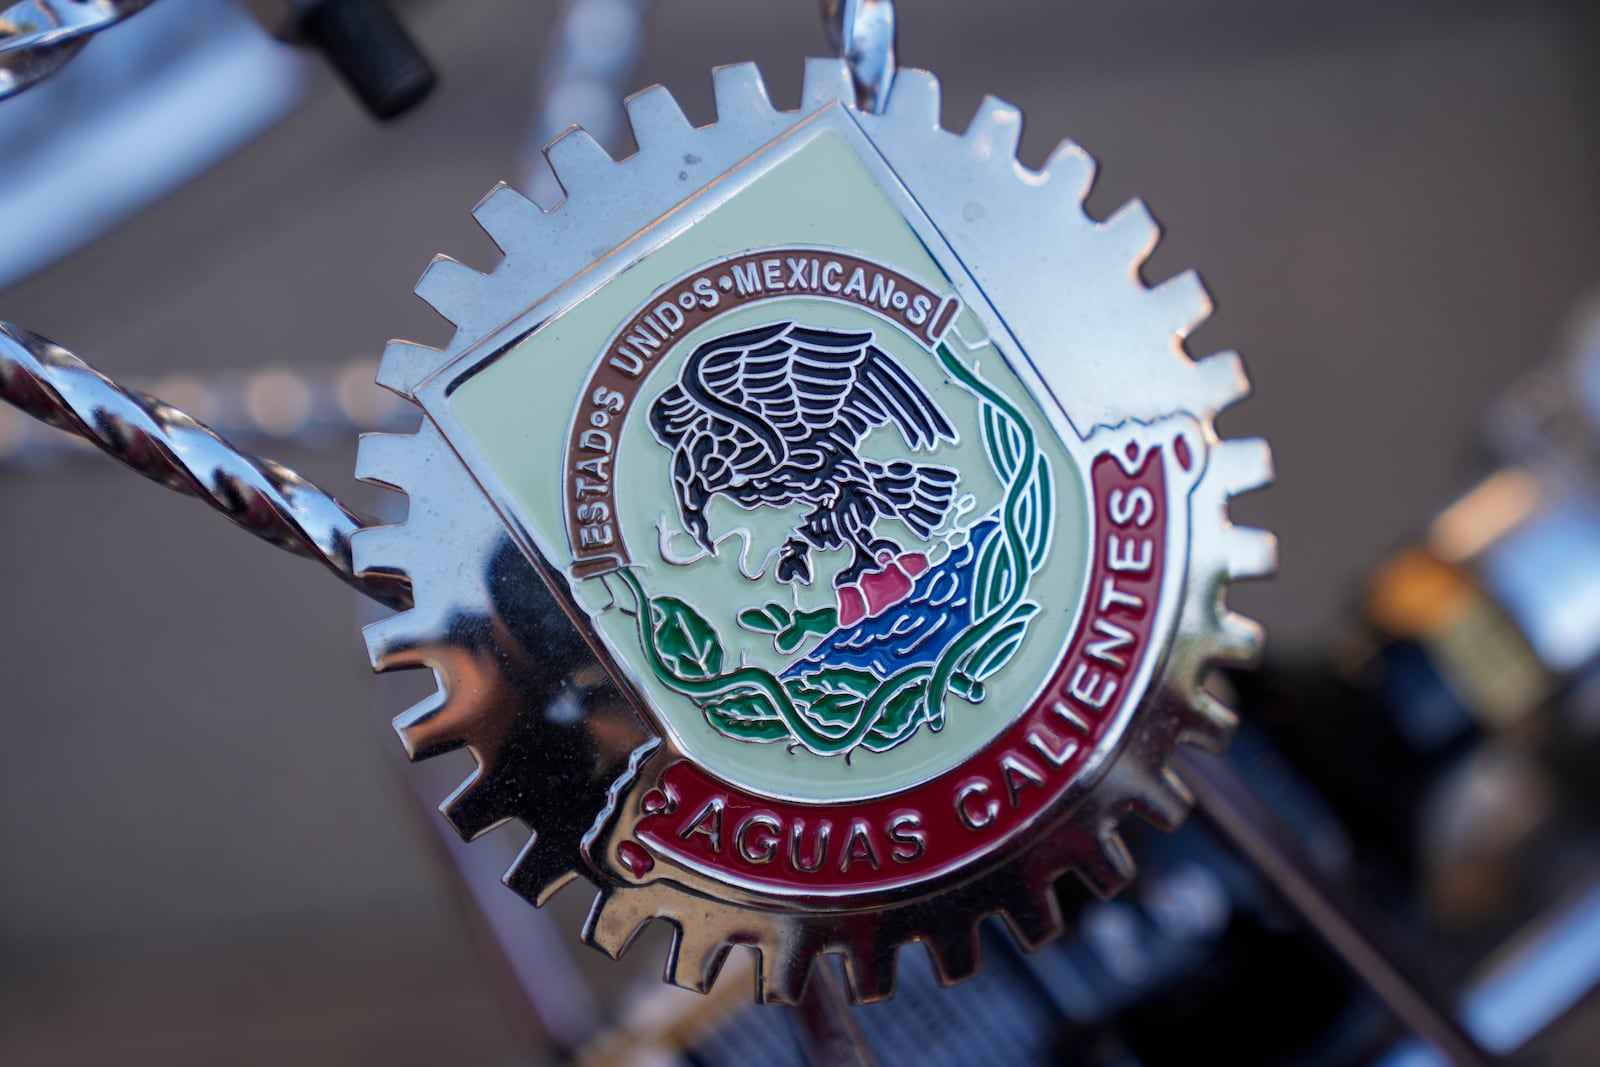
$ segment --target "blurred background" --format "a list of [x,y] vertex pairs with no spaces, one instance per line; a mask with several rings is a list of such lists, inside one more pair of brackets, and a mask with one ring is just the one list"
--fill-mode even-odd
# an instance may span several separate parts
[[[472,890],[463,889],[433,817],[395,770],[400,746],[386,725],[417,685],[372,678],[359,639],[356,597],[315,567],[273,551],[98,457],[64,453],[14,420],[0,424],[0,652],[8,741],[0,750],[0,1063],[542,1063],[552,1042],[514,997],[472,894],[524,908],[488,874],[517,844],[488,845]],[[1219,308],[1190,350],[1242,350],[1256,395],[1222,420],[1224,433],[1271,440],[1280,483],[1234,505],[1239,520],[1277,531],[1284,551],[1280,578],[1232,592],[1234,606],[1265,622],[1275,658],[1325,656],[1374,567],[1489,468],[1480,432],[1485,414],[1558,343],[1564,320],[1600,275],[1600,19],[1593,4],[1550,0],[1080,0],[1059,4],[928,0],[901,4],[900,60],[943,78],[945,125],[961,130],[986,92],[1021,106],[1027,118],[1022,160],[1036,165],[1063,136],[1079,141],[1102,165],[1088,209],[1099,217],[1140,195],[1167,229],[1146,280],[1198,267]],[[375,124],[316,59],[276,42],[224,0],[166,0],[97,39],[55,79],[0,105],[0,315],[66,345],[105,372],[257,432],[258,448],[369,511],[393,506],[353,480],[353,420],[375,426],[396,415],[369,378],[386,338],[442,343],[448,328],[410,289],[435,252],[487,269],[497,255],[468,212],[496,181],[511,180],[554,202],[536,148],[571,119],[595,129],[618,155],[632,150],[616,100],[637,88],[665,82],[697,123],[711,122],[710,66],[756,59],[780,107],[797,102],[802,57],[827,51],[815,3],[714,0],[590,3],[584,24],[557,2],[412,0],[396,7],[441,77],[433,96],[390,124]],[[563,891],[537,936],[558,939],[597,985],[569,1007],[584,1025],[627,1013],[659,968],[663,941],[647,938],[621,967],[576,943],[587,893]],[[424,780],[436,803],[469,764],[460,752]],[[559,80],[570,67],[604,76]]]

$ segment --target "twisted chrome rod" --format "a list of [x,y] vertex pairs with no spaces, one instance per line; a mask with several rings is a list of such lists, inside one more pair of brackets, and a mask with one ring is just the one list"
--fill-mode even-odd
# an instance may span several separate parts
[[865,111],[879,114],[884,111],[897,68],[896,49],[896,16],[893,0],[821,0],[822,17],[829,40],[846,62],[855,83],[858,107]]
[[121,387],[60,346],[25,329],[0,321],[0,398],[42,422],[81,437],[136,472],[175,491],[200,499],[248,532],[292,554],[321,562],[351,587],[385,605],[401,609],[412,606],[409,585],[390,574],[357,575],[352,562],[350,535],[373,521],[354,513],[321,488],[281,465],[241,452],[193,417],[151,396]]
[[137,13],[153,0],[21,0],[0,10],[0,99],[19,93],[53,74],[78,54],[91,36]]

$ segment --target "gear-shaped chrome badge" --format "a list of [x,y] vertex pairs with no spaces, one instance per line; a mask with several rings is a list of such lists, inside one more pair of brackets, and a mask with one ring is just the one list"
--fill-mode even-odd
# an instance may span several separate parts
[[396,721],[414,759],[466,745],[480,769],[443,807],[465,837],[517,818],[534,831],[506,883],[537,904],[577,874],[600,887],[584,937],[615,955],[653,918],[677,928],[667,979],[705,990],[733,944],[758,949],[760,1000],[796,1001],[817,953],[841,953],[855,999],[889,996],[898,945],[920,939],[949,982],[976,970],[976,923],[997,911],[1029,947],[1061,931],[1054,881],[1073,870],[1101,895],[1115,892],[1134,871],[1115,826],[1130,809],[1167,828],[1185,816],[1191,799],[1165,764],[1178,743],[1222,747],[1233,719],[1200,688],[1210,665],[1252,658],[1258,631],[1223,607],[1225,583],[1273,569],[1272,537],[1228,523],[1226,499],[1271,479],[1263,443],[1217,439],[1213,417],[1247,391],[1234,353],[1191,361],[1181,343],[1210,307],[1193,273],[1147,289],[1137,272],[1158,231],[1137,201],[1101,224],[1083,212],[1094,164],[1069,143],[1035,173],[1015,160],[1021,115],[989,99],[963,136],[940,129],[938,82],[919,70],[898,71],[882,113],[861,110],[843,61],[810,61],[799,110],[776,110],[751,65],[715,72],[716,124],[695,129],[659,86],[627,101],[639,153],[618,163],[577,129],[547,149],[568,198],[548,213],[501,186],[474,213],[506,257],[488,276],[441,257],[417,288],[458,330],[446,350],[392,343],[379,379],[427,413],[417,434],[365,437],[357,474],[410,494],[408,519],[355,537],[357,566],[410,579],[417,606],[366,630],[375,668],[432,667],[440,692]]

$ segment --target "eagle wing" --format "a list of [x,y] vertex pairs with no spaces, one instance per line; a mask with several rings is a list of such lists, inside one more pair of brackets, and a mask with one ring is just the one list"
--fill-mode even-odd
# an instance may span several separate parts
[[750,460],[776,462],[792,448],[822,434],[848,430],[851,447],[870,429],[893,423],[909,446],[919,450],[956,437],[948,419],[918,382],[890,356],[874,345],[871,331],[826,331],[784,321],[711,341],[689,357],[679,384],[663,393],[651,415],[660,437],[676,440],[691,429],[708,428],[705,418],[722,420],[751,446]]

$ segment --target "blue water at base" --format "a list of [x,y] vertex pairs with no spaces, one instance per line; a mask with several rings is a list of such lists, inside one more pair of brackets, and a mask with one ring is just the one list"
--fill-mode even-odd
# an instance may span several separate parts
[[872,671],[882,679],[905,667],[934,661],[971,623],[971,591],[975,569],[984,546],[1000,529],[998,518],[990,516],[969,527],[967,541],[915,580],[910,597],[875,618],[868,618],[850,628],[833,631],[818,647],[783,671],[782,678],[802,677],[824,666],[849,666]]

